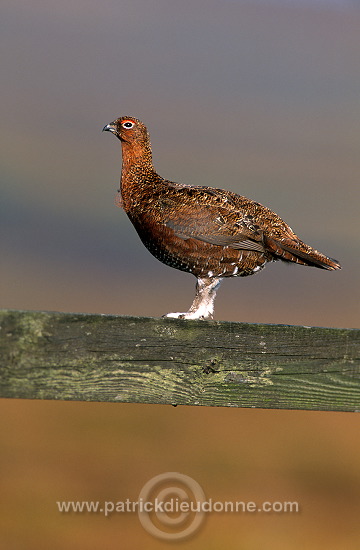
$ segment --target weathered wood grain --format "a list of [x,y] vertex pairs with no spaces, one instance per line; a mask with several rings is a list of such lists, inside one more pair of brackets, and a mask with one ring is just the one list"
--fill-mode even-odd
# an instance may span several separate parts
[[336,329],[279,325],[267,325],[209,321],[200,321],[79,314],[0,310],[0,397],[17,398],[195,405],[343,411],[360,411],[360,331],[352,329]]

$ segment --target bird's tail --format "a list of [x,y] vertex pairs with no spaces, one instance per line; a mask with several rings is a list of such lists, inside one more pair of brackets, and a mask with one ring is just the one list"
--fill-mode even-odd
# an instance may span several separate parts
[[340,263],[336,260],[326,256],[299,240],[283,239],[278,241],[268,237],[266,240],[267,249],[273,253],[276,259],[278,259],[289,262],[293,262],[304,265],[316,267],[329,270],[334,270],[341,269]]

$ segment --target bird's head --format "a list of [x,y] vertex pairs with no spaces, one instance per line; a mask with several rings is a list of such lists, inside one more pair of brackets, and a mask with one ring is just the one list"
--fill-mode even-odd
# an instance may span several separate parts
[[124,116],[118,118],[112,122],[103,127],[103,131],[108,131],[112,133],[119,139],[123,142],[138,144],[149,145],[149,135],[145,126],[141,121],[133,117],[128,116]]

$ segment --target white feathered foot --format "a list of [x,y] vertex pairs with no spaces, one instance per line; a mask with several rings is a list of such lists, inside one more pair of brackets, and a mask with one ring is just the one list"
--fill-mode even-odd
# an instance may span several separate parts
[[217,291],[222,280],[222,278],[198,278],[196,285],[196,294],[193,302],[189,310],[183,313],[179,312],[168,313],[163,317],[185,319],[213,319],[214,303]]

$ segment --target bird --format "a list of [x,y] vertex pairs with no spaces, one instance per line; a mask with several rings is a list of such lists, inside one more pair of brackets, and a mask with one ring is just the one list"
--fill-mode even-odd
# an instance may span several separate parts
[[169,181],[158,174],[153,166],[150,136],[146,126],[137,118],[130,116],[121,116],[103,127],[103,131],[111,132],[120,140],[122,149],[122,163],[120,185],[115,201],[116,205],[124,209],[142,242],[154,257],[169,266],[192,274],[197,278],[195,297],[188,311],[168,313],[162,317],[185,319],[213,319],[214,302],[219,285],[224,278],[249,276],[262,270],[267,263],[279,260],[329,270],[342,269],[338,261],[326,256],[303,242],[279,216],[266,206],[231,191],[205,186],[196,186]]

